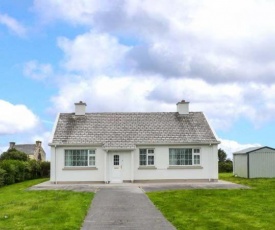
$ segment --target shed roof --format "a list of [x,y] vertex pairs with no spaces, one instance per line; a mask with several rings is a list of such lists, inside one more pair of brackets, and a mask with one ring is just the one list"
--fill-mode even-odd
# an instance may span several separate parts
[[106,149],[132,149],[136,147],[136,145],[157,144],[165,144],[206,143],[217,144],[219,143],[209,125],[203,113],[201,112],[191,112],[186,115],[180,115],[175,112],[160,112],[156,113],[87,113],[83,116],[77,116],[73,113],[61,113],[58,120],[51,145],[74,144],[100,144]]
[[267,146],[258,146],[256,147],[252,147],[241,150],[233,153],[233,155],[236,154],[236,155],[241,154],[248,154],[248,153],[256,151],[261,149],[266,148],[273,150],[275,150],[275,149],[272,148]]

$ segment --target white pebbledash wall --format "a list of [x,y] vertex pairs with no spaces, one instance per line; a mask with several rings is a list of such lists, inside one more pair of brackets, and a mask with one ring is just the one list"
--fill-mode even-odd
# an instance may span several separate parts
[[[115,151],[121,154],[121,159],[123,159],[123,164],[122,173],[124,181],[134,181],[179,180],[197,180],[216,181],[218,178],[218,166],[217,145],[207,145],[193,146],[189,145],[179,146],[174,146],[138,146],[134,151]],[[110,159],[109,155],[114,152],[107,153],[100,147],[94,147],[51,147],[51,182],[55,183],[90,182],[106,182],[110,181]],[[64,167],[64,149],[96,149],[96,167],[74,169],[71,167]],[[200,148],[200,159],[201,163],[200,166],[179,166],[175,168],[169,166],[169,148]],[[153,148],[155,153],[155,168],[149,167],[139,166],[139,148]]]

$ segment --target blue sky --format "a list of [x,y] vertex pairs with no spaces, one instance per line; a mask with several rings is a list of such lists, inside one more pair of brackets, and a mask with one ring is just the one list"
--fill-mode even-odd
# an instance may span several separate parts
[[0,69],[1,77],[0,112],[0,152],[6,150],[10,141],[18,143],[32,143],[41,139],[49,160],[51,155],[47,146],[57,112],[74,112],[74,103],[81,100],[87,103],[89,112],[114,111],[176,111],[176,103],[183,99],[190,101],[190,110],[195,111],[203,111],[222,142],[221,147],[231,156],[232,152],[255,145],[264,145],[275,147],[274,135],[275,125],[275,47],[274,43],[275,29],[273,24],[275,7],[274,1],[234,0],[175,1],[161,0],[156,7],[152,1],[125,0],[107,1],[74,0],[66,1],[47,0],[19,1],[0,1]]

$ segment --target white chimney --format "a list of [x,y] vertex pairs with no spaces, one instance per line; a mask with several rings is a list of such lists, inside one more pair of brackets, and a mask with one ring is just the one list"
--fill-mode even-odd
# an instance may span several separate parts
[[177,111],[180,115],[189,114],[189,102],[187,102],[184,100],[183,100],[177,103]]
[[81,115],[85,115],[86,109],[86,103],[85,103],[81,101],[79,103],[75,103],[75,115],[78,115],[76,116]]

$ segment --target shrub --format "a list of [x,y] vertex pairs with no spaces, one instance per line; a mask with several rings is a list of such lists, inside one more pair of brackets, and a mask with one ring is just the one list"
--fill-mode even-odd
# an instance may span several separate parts
[[17,160],[4,160],[0,162],[0,169],[1,167],[4,171],[5,170],[4,180],[4,184],[12,184],[18,182],[24,181],[25,179],[26,166],[25,162]]
[[40,162],[40,168],[41,166],[40,172],[40,176],[43,177],[50,177],[50,162],[46,162],[46,161],[44,162]]
[[34,160],[30,160],[26,161],[18,160],[5,159],[0,161],[0,187],[4,185],[7,185],[26,180],[39,178],[44,177],[49,177],[50,173],[50,162],[41,162]]
[[28,159],[28,155],[26,153],[18,151],[19,150],[13,149],[11,149],[6,152],[2,153],[0,156],[0,160],[14,160],[27,161]]
[[40,166],[40,162],[39,162],[35,160],[29,160],[28,162],[30,167],[31,172],[30,170],[31,178],[29,179],[34,179],[39,178],[41,177],[41,173],[40,171],[41,167]]
[[6,174],[6,171],[4,169],[0,168],[0,187],[4,185],[4,178]]
[[228,160],[225,162],[220,162],[218,163],[219,167],[219,173],[226,172],[233,172],[233,165],[232,161],[228,161]]

